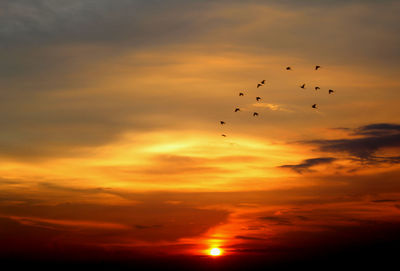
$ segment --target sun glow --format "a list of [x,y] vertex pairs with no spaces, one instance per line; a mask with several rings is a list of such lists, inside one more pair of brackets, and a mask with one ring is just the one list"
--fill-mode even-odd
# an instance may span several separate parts
[[209,254],[212,256],[220,256],[222,252],[221,249],[217,248],[211,248]]

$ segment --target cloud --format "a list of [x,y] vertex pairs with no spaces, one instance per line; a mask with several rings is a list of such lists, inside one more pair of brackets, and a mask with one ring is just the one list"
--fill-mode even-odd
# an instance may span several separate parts
[[261,238],[257,237],[247,236],[238,235],[234,237],[237,239],[247,240],[262,241],[268,240],[265,238]]
[[267,103],[255,103],[251,106],[262,108],[266,108],[269,109],[273,111],[279,111],[292,112],[292,111],[281,106],[282,105]]
[[135,228],[140,230],[149,229],[159,228],[163,226],[161,225],[157,224],[159,225],[135,225]]
[[395,134],[400,133],[400,125],[396,124],[380,123],[376,123],[378,124],[373,124],[362,126],[357,129],[354,130],[354,134],[357,135],[378,136],[390,134]]
[[34,226],[36,227],[53,228],[56,226],[62,228],[70,228],[68,227],[77,228],[95,228],[109,230],[109,229],[114,230],[128,230],[132,227],[121,224],[104,222],[98,221],[76,220],[49,219],[45,218],[30,217],[12,216],[4,216],[0,215],[0,217],[4,218],[8,218],[16,221],[24,225]]
[[259,219],[269,221],[275,223],[277,225],[293,225],[293,224],[288,218],[277,216],[264,216],[259,218]]
[[[2,134],[0,138],[0,152],[3,157],[17,159],[41,159],[84,155],[93,148],[114,142],[129,131],[138,134],[159,129],[200,126],[213,120],[232,100],[210,95],[245,84],[246,80],[253,80],[255,70],[266,64],[265,60],[278,56],[280,65],[294,57],[301,59],[318,59],[331,65],[337,61],[354,61],[360,58],[381,61],[382,51],[391,54],[389,61],[396,62],[398,35],[392,35],[398,22],[397,7],[369,2],[362,6],[364,12],[359,12],[358,1],[342,1],[334,8],[331,1],[300,3],[291,0],[279,5],[272,1],[161,1],[118,1],[112,4],[107,0],[69,1],[48,1],[7,0],[0,3],[0,44],[8,48],[1,55],[0,77],[3,81],[0,108]],[[282,93],[278,88],[267,101],[272,115],[281,101],[272,96]],[[271,73],[271,77],[281,82],[281,77]],[[200,92],[209,98],[197,99]],[[268,122],[283,123],[289,123],[278,119]],[[296,117],[290,116],[291,122],[297,122]],[[382,33],[379,39],[375,38],[376,33]],[[341,36],[333,41],[331,36]],[[232,58],[241,61],[231,63]]]
[[293,165],[283,165],[279,167],[282,168],[287,168],[292,170],[300,174],[304,172],[312,172],[311,167],[324,164],[329,164],[333,162],[338,159],[331,157],[319,157],[321,158],[317,158],[307,159],[303,161],[299,164]]
[[339,152],[347,154],[351,157],[367,163],[400,163],[400,156],[378,156],[378,152],[388,148],[400,148],[400,125],[383,123],[379,123],[377,124],[372,124],[353,129],[350,135],[355,135],[355,138],[350,138],[330,140],[315,140],[303,142],[309,144],[316,145],[320,151],[325,152],[335,153]]
[[[35,203],[22,203],[10,205],[0,205],[0,218],[10,219],[26,227],[26,232],[30,232],[32,228],[44,228],[59,232],[60,237],[70,231],[76,242],[80,243],[79,238],[86,240],[92,239],[93,244],[97,245],[104,242],[124,243],[128,240],[157,242],[164,241],[175,241],[181,238],[197,236],[202,234],[209,229],[226,221],[229,212],[225,210],[201,209],[196,206],[191,206],[182,204],[174,205],[165,203],[166,199],[171,196],[167,193],[160,197],[151,193],[133,194],[129,197],[139,199],[140,204],[127,202],[122,205],[117,204],[66,202],[58,204],[50,204],[45,202]],[[87,190],[60,188],[64,192],[70,192],[69,198],[72,202],[77,196],[82,198],[82,193]],[[96,193],[97,189],[92,191],[87,193]],[[51,193],[56,194],[55,190]]]
[[389,199],[381,199],[377,200],[373,200],[370,202],[377,203],[387,203],[396,202],[399,200]]

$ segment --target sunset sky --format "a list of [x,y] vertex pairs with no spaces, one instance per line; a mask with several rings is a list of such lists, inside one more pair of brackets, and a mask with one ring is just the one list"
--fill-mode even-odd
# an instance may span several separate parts
[[[211,248],[219,248],[222,256],[262,255],[271,259],[283,256],[290,258],[293,251],[314,251],[321,247],[338,248],[390,239],[400,226],[400,1],[322,0],[245,1],[143,0],[3,0],[0,6],[0,253],[12,257],[76,258],[81,250],[87,258],[100,254],[107,258],[133,258],[137,255],[171,257],[182,256],[209,256]],[[267,84],[257,89],[257,83],[265,79]]]

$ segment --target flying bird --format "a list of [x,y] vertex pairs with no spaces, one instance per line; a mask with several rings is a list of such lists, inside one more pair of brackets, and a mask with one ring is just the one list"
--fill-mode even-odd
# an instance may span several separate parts
[[261,100],[261,97],[256,97],[257,102],[258,101]]
[[305,89],[305,84],[304,84],[300,86],[300,88]]
[[330,89],[329,90],[328,92],[329,94],[334,93],[334,90]]
[[316,65],[315,68],[315,70],[317,70],[322,67],[318,65]]
[[258,85],[257,83],[257,88],[258,88],[263,85],[259,83]]
[[239,95],[240,96],[244,96],[244,93],[240,92]]
[[291,70],[292,70],[290,66],[289,66],[285,68],[287,69],[286,70],[290,71]]
[[313,104],[312,107],[312,108],[317,109],[317,104]]
[[321,88],[317,86],[316,85],[315,90],[319,90]]
[[223,125],[226,123],[224,121],[220,121],[220,124]]
[[240,108],[236,108],[234,112],[236,112],[240,111]]
[[224,134],[220,135],[223,137],[226,137],[226,135]]
[[256,111],[255,113],[254,111],[253,116],[258,116],[259,115]]
[[265,84],[265,80],[263,80],[259,83],[264,84]]

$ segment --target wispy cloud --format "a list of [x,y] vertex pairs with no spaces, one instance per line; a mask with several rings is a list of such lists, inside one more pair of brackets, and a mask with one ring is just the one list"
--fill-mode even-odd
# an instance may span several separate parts
[[106,222],[96,221],[72,220],[58,219],[40,218],[36,217],[12,216],[0,215],[0,217],[7,218],[17,221],[23,225],[27,225],[47,228],[50,226],[64,227],[85,228],[113,229],[120,230],[128,230],[132,228],[126,225]]
[[292,111],[288,109],[283,107],[283,106],[277,104],[265,103],[255,103],[251,105],[259,108],[264,108],[269,109],[273,111],[277,111],[292,112]]
[[279,167],[282,168],[287,168],[292,170],[300,174],[304,172],[311,172],[312,170],[311,168],[315,166],[324,164],[328,164],[332,163],[338,159],[331,157],[319,157],[321,158],[317,158],[307,159],[298,164],[292,165],[283,165]]

